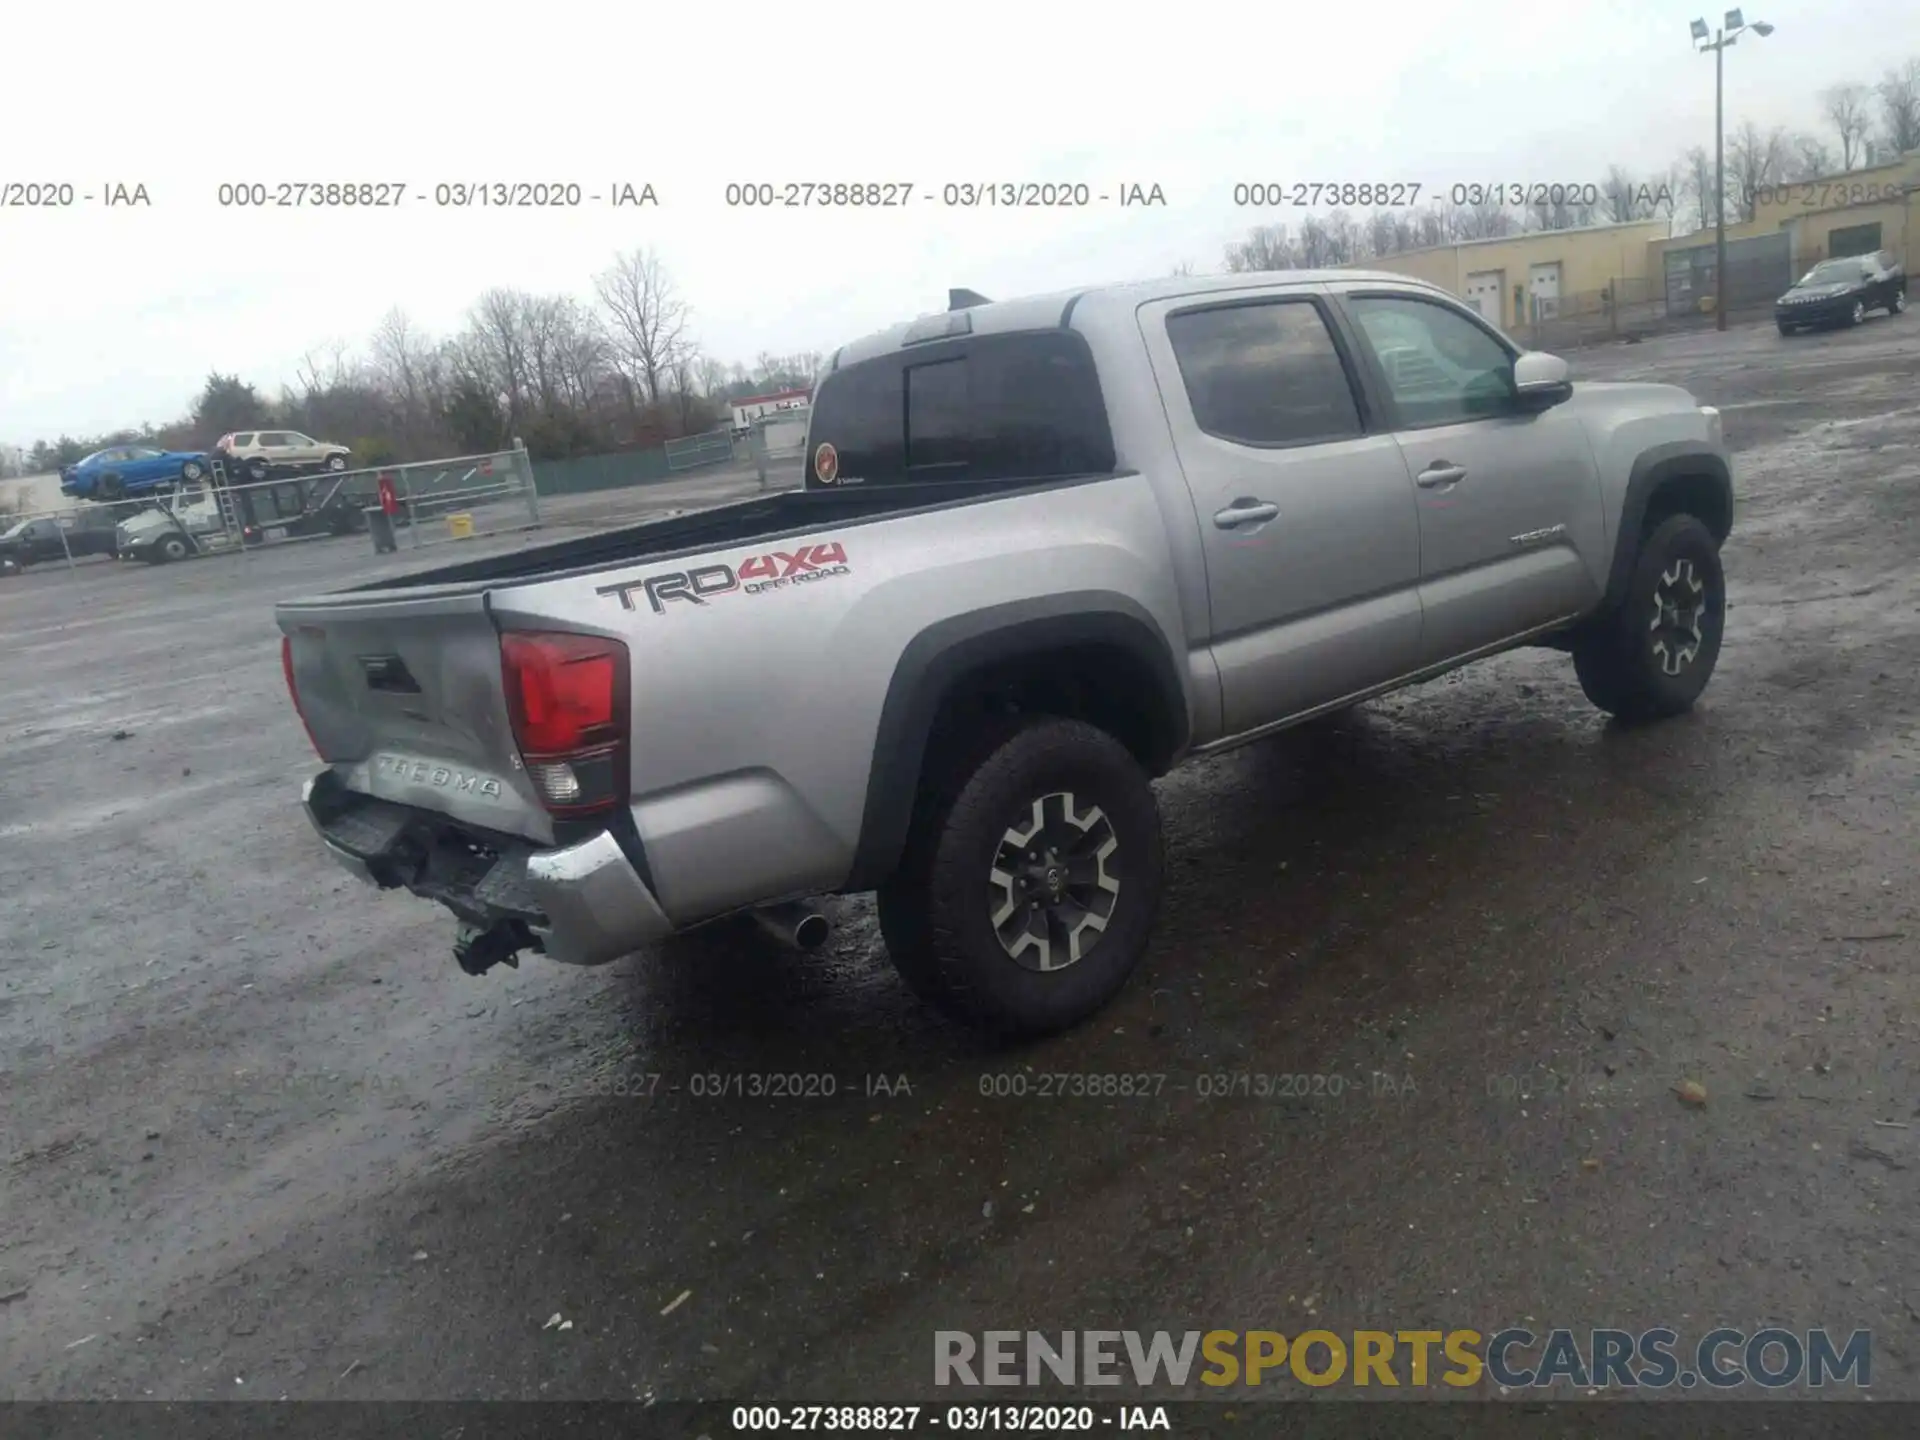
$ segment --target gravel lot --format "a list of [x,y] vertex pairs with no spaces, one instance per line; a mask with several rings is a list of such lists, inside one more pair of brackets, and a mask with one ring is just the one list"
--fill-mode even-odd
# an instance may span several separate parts
[[[1920,1399],[1914,1176],[1920,1169],[1920,564],[1920,318],[1785,342],[1769,328],[1675,338],[1575,356],[1580,376],[1675,381],[1725,410],[1741,505],[1727,555],[1732,601],[1719,675],[1694,716],[1622,734],[1586,705],[1562,657],[1521,653],[1178,773],[1161,786],[1174,867],[1156,949],[1119,1004],[1074,1035],[996,1054],[920,1010],[886,966],[864,902],[842,902],[829,952],[802,960],[728,931],[585,973],[538,961],[473,980],[452,966],[450,921],[425,903],[359,888],[323,857],[294,806],[311,755],[282,691],[270,602],[413,561],[340,540],[245,559],[0,580],[0,1093],[0,1380],[8,1397],[926,1399],[934,1329],[1672,1326],[1691,1339],[1718,1324],[1873,1331],[1875,1395]],[[992,1098],[994,1075],[1140,1071],[1167,1077],[1149,1098]],[[1224,1071],[1374,1077],[1330,1099],[1203,1098],[1198,1077]],[[831,1098],[711,1098],[703,1074],[833,1074]],[[720,496],[696,482],[614,500],[678,506]],[[603,500],[553,505],[554,521],[586,521]]]

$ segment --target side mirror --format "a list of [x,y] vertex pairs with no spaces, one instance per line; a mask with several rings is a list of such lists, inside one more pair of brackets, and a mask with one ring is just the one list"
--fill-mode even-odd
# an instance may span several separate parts
[[1562,403],[1571,397],[1573,389],[1569,365],[1560,357],[1544,352],[1526,352],[1515,361],[1513,369],[1514,392],[1521,407],[1528,410],[1543,410]]

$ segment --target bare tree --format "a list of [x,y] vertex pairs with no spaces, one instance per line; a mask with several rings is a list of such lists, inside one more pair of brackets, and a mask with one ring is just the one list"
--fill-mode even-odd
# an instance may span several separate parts
[[696,359],[695,373],[699,390],[704,395],[711,398],[720,396],[728,385],[728,367],[713,356],[701,352]]
[[1225,250],[1225,265],[1230,273],[1275,271],[1298,268],[1300,261],[1298,251],[1286,224],[1254,227],[1242,241],[1230,243]]
[[1450,206],[1448,212],[1448,221],[1451,238],[1458,240],[1472,240],[1504,237],[1513,234],[1519,227],[1513,212],[1493,198],[1483,198],[1478,204]]
[[1604,214],[1611,223],[1624,223],[1646,218],[1649,208],[1636,188],[1636,183],[1630,172],[1623,166],[1617,164],[1610,166],[1605,180],[1600,187]]
[[1858,161],[1864,159],[1872,124],[1869,109],[1872,96],[1867,86],[1855,83],[1834,85],[1822,93],[1820,99],[1823,115],[1832,128],[1839,143],[1842,170],[1852,170]]
[[1895,156],[1920,148],[1920,58],[1913,58],[1898,70],[1889,70],[1880,84],[1876,87],[1881,107],[1882,132],[1889,147]]
[[1681,163],[1683,167],[1682,191],[1688,200],[1696,221],[1691,229],[1704,229],[1713,227],[1723,208],[1719,197],[1714,159],[1701,145],[1689,150]]
[[1742,222],[1753,220],[1760,191],[1783,181],[1790,148],[1786,132],[1778,127],[1764,134],[1751,119],[1743,122],[1728,140],[1726,148],[1726,165],[1734,219]]
[[522,320],[530,297],[509,288],[494,288],[483,294],[471,313],[468,341],[459,355],[467,378],[504,401],[508,427],[518,427],[528,412],[528,344]]
[[644,384],[649,403],[659,402],[662,384],[687,338],[688,310],[656,255],[643,248],[617,257],[615,264],[596,278],[596,291],[610,321],[616,347],[631,378]]
[[1781,178],[1789,183],[1812,180],[1833,173],[1841,167],[1836,166],[1832,150],[1825,140],[1812,134],[1799,134],[1792,137],[1785,158]]

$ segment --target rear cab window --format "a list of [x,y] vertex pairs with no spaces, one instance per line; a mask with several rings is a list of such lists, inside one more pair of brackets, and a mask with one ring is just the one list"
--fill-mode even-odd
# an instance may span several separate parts
[[946,481],[991,482],[1031,481],[1113,473],[1114,445],[1092,356],[1083,337],[1069,330],[1051,329],[966,336],[905,347],[831,372],[822,378],[815,395],[805,472],[807,488],[835,485],[892,485]]

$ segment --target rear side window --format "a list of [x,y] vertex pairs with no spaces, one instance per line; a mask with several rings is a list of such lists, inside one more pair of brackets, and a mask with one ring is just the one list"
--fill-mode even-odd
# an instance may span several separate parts
[[248,447],[254,444],[255,437],[253,432],[239,433],[233,437],[233,446],[238,447]]
[[[914,346],[833,372],[822,379],[814,401],[806,466],[806,484],[890,484],[948,480],[989,481],[1032,480],[1111,472],[1115,466],[1113,441],[1094,364],[1083,337],[1069,331],[1051,330],[969,337]],[[820,467],[825,445],[832,447],[826,474]]]
[[1363,422],[1342,360],[1318,307],[1308,300],[1279,300],[1176,312],[1167,318],[1168,333],[1198,427],[1217,438],[1254,446],[1281,446],[1328,441],[1361,435]]

